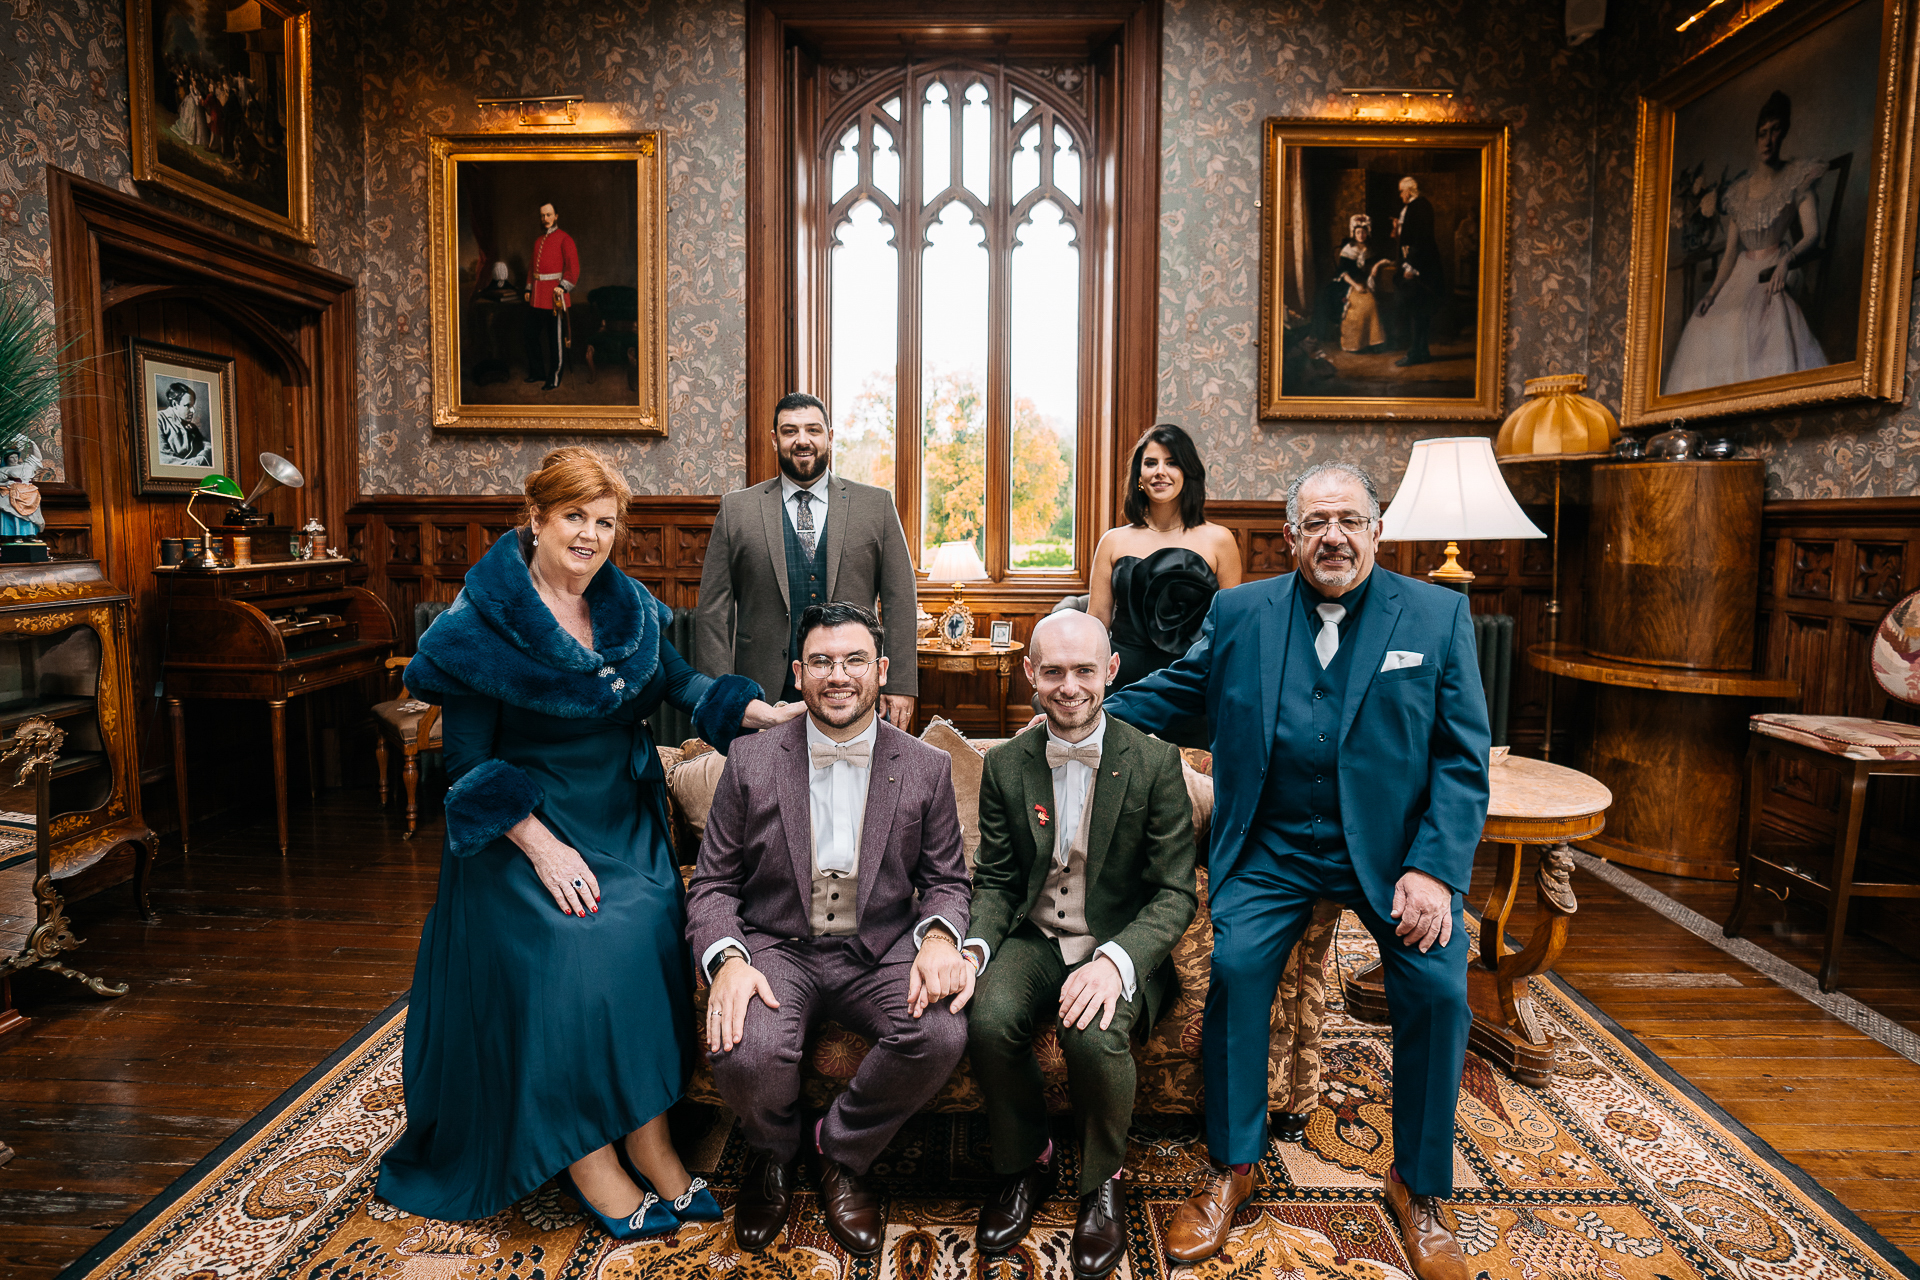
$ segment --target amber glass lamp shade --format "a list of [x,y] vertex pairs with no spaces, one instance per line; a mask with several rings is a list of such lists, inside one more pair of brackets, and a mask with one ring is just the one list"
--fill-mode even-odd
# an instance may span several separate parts
[[1530,379],[1523,384],[1527,398],[1504,422],[1493,445],[1496,455],[1504,461],[1521,457],[1546,460],[1552,457],[1587,456],[1609,453],[1622,432],[1615,417],[1603,404],[1583,394],[1588,382],[1585,374],[1571,374]]

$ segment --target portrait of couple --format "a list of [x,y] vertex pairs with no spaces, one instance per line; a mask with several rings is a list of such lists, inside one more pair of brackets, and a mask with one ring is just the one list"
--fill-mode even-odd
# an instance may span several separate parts
[[[407,667],[407,688],[444,709],[448,827],[437,900],[421,938],[404,1052],[407,1129],[384,1156],[377,1194],[399,1211],[442,1220],[485,1219],[554,1180],[616,1241],[665,1236],[684,1222],[726,1220],[743,1252],[763,1252],[790,1227],[797,1188],[810,1177],[827,1232],[852,1257],[877,1255],[888,1232],[888,1200],[871,1175],[883,1152],[968,1055],[986,1100],[993,1182],[980,1193],[974,1240],[987,1258],[1017,1248],[1050,1198],[1074,1197],[1071,1269],[1082,1280],[1110,1275],[1129,1249],[1125,1163],[1137,1081],[1132,1047],[1171,1004],[1177,981],[1168,957],[1197,911],[1196,849],[1179,748],[1153,735],[1198,720],[1211,731],[1217,799],[1208,858],[1215,941],[1203,1029],[1208,1169],[1165,1232],[1169,1257],[1191,1263],[1218,1253],[1268,1151],[1268,1023],[1281,970],[1322,897],[1348,904],[1379,941],[1395,1008],[1393,1162],[1383,1192],[1421,1280],[1467,1280],[1471,1273],[1440,1209],[1453,1189],[1454,1114],[1469,1021],[1461,900],[1488,800],[1488,724],[1465,597],[1377,567],[1380,505],[1370,476],[1344,463],[1308,468],[1288,492],[1289,534],[1300,571],[1218,592],[1186,654],[1111,694],[1121,660],[1099,615],[1062,608],[1035,625],[1024,657],[1039,714],[1022,732],[985,750],[974,863],[969,870],[949,756],[896,724],[913,713],[881,614],[884,551],[857,567],[852,548],[891,541],[882,491],[827,475],[831,436],[804,396],[775,419],[784,474],[726,498],[708,574],[739,576],[690,663],[665,639],[666,610],[611,560],[632,494],[617,468],[588,447],[556,449],[526,481],[526,524],[493,544]],[[645,719],[663,701],[686,711],[722,766],[685,894],[669,836],[663,776]],[[676,1149],[667,1120],[703,1057],[748,1153],[737,1195],[724,1207]],[[771,609],[743,566],[772,558],[752,513],[764,504],[793,557],[788,618],[755,620],[786,634],[786,670],[745,676],[748,608]],[[831,1019],[872,1044],[841,1092],[817,1110],[803,1102],[801,1070],[810,1034]],[[1075,1107],[1071,1129],[1050,1130],[1033,1039],[1055,1026]],[[810,559],[839,565],[823,598],[803,593]],[[1070,1134],[1079,1149],[1064,1183],[1059,1146]],[[785,498],[824,485],[822,509]]]

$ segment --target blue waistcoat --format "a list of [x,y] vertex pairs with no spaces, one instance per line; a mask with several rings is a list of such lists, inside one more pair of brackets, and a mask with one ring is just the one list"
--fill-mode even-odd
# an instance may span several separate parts
[[[823,530],[817,531],[815,555],[809,560],[791,518],[791,512],[787,502],[782,500],[783,538],[788,576],[790,629],[787,662],[797,659],[800,653],[799,630],[801,617],[808,605],[827,602],[826,541]],[[788,666],[783,696],[790,698],[798,697]],[[819,513],[825,512],[826,502],[816,496],[814,504],[817,524]]]
[[[1292,677],[1282,683],[1270,764],[1258,812],[1269,846],[1275,850],[1321,853],[1344,851],[1346,845],[1338,784],[1340,732],[1352,655],[1357,608],[1339,623],[1342,640],[1331,664],[1323,670],[1313,646],[1323,623],[1314,608],[1321,600],[1303,586],[1297,594],[1299,606],[1289,628],[1288,674],[1312,672],[1312,681]],[[1364,608],[1364,593],[1356,603]]]

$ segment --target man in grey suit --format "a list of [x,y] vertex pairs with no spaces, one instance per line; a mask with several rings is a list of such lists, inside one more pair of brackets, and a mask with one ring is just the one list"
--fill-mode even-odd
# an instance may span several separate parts
[[878,600],[884,627],[898,639],[880,700],[881,712],[891,724],[911,732],[917,695],[917,661],[913,641],[917,605],[913,562],[892,496],[881,488],[853,482],[831,473],[832,431],[824,404],[814,396],[796,390],[777,402],[773,429],[781,475],[724,496],[708,545],[694,621],[694,666],[710,675],[739,674],[757,681],[770,699],[798,700],[790,665],[799,653],[797,621],[808,606],[842,600],[871,609]]

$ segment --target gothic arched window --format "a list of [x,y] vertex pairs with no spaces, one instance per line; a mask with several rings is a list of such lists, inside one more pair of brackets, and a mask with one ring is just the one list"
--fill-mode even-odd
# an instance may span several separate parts
[[825,340],[822,353],[841,475],[892,489],[923,568],[943,541],[972,541],[995,579],[1083,569],[1083,459],[1089,455],[1090,283],[1086,252],[1092,228],[1086,156],[1092,155],[1085,67],[1024,68],[997,62],[958,59],[881,69],[837,67],[826,78],[838,95],[822,112],[814,173]]

